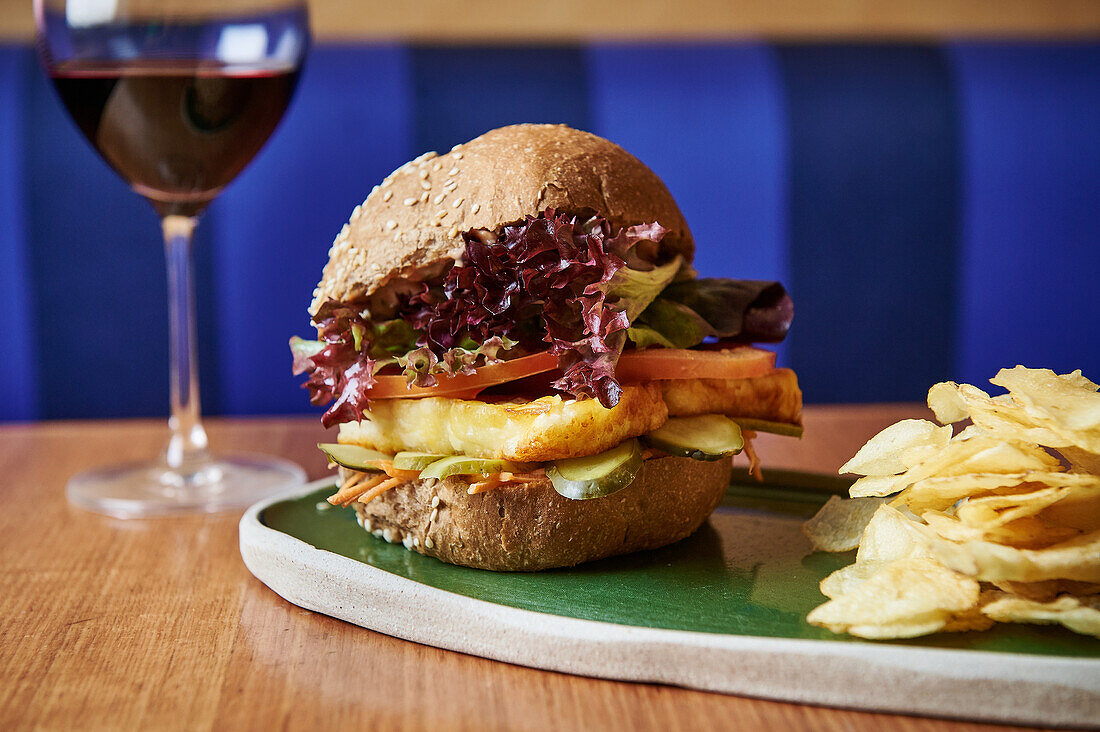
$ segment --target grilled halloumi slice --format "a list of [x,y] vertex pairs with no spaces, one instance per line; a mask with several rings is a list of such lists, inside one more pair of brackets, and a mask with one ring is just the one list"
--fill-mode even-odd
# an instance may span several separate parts
[[614,447],[626,439],[649,433],[663,425],[669,416],[720,414],[799,424],[801,411],[801,394],[794,371],[778,369],[764,376],[741,379],[690,379],[626,385],[619,403],[609,411],[595,399],[575,400],[552,395],[527,402],[495,403],[439,397],[374,401],[365,421],[341,424],[338,440],[392,454],[402,450],[528,462],[540,462],[595,454]]
[[611,448],[626,440],[655,430],[667,420],[668,413],[658,384],[626,385],[618,405],[608,410],[595,399],[576,400],[550,396],[523,403],[494,403],[438,397],[374,401],[365,421],[341,424],[338,442],[355,444],[391,454],[404,450],[443,454],[460,454],[474,457],[504,459],[522,462],[539,462],[595,454]]
[[705,414],[724,414],[731,417],[757,418],[777,422],[801,424],[802,395],[794,371],[780,367],[763,376],[738,379],[685,379],[660,382],[669,417],[690,416]]

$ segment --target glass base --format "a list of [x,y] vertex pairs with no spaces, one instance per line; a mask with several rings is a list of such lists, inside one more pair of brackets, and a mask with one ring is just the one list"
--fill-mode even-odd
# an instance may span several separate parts
[[102,467],[75,475],[67,484],[66,493],[71,503],[84,509],[119,518],[135,518],[192,513],[208,513],[245,508],[259,500],[305,482],[305,473],[300,467],[288,461],[264,455],[215,455],[187,473],[172,471],[162,460]]

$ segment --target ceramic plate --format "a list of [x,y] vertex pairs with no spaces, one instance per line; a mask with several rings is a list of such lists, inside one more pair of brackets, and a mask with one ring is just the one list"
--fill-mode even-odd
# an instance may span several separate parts
[[331,481],[322,481],[253,506],[241,520],[241,550],[247,566],[262,582],[293,603],[401,638],[529,666],[609,678],[655,682],[794,701],[871,709],[1025,723],[1076,725],[1095,723],[1100,705],[1100,640],[1053,627],[999,625],[988,631],[937,635],[909,641],[865,642],[807,625],[805,615],[825,599],[816,588],[824,575],[854,560],[854,554],[813,553],[799,526],[834,492],[842,492],[847,484],[829,477],[770,471],[765,485],[737,473],[722,505],[696,535],[667,548],[538,573],[498,573],[452,566],[372,537],[357,525],[352,509],[331,508],[323,499],[334,491]]

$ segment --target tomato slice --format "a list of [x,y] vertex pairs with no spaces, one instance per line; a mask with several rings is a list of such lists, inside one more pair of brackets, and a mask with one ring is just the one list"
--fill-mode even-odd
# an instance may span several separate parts
[[723,379],[746,378],[765,375],[774,369],[776,353],[749,346],[738,346],[715,351],[661,348],[654,348],[623,352],[616,368],[616,374],[621,382],[702,378],[716,378]]
[[[626,383],[659,380],[705,378],[733,379],[766,375],[774,369],[776,355],[772,352],[750,346],[739,346],[720,350],[699,350],[656,348],[624,352],[619,360],[615,372],[619,380]],[[407,387],[404,375],[379,375],[368,393],[371,399],[442,397],[469,399],[475,397],[486,388],[557,369],[557,357],[547,352],[543,352],[480,367],[475,374],[439,378],[439,383],[432,387]]]
[[370,399],[416,398],[433,396],[455,398],[473,398],[481,391],[491,386],[520,379],[557,368],[557,358],[547,351],[479,367],[475,374],[439,378],[436,387],[407,387],[405,375],[376,375],[376,383],[367,391]]

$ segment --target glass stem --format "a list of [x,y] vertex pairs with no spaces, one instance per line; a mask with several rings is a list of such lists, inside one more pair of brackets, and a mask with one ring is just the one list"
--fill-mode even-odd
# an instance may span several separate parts
[[171,436],[164,456],[169,468],[186,479],[200,471],[209,458],[207,436],[201,421],[196,340],[196,325],[192,271],[192,233],[197,222],[195,218],[168,214],[162,220],[167,268],[170,332],[170,368],[171,414],[169,421]]

